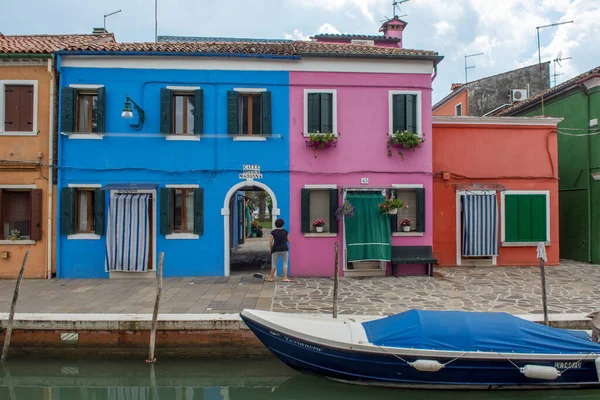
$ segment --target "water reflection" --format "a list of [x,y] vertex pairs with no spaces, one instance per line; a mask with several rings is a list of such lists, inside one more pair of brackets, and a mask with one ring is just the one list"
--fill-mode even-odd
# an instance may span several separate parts
[[11,361],[0,373],[0,399],[15,400],[233,400],[243,399],[314,400],[320,399],[369,400],[396,398],[410,400],[425,399],[432,400],[458,398],[467,400],[534,399],[600,399],[600,390],[542,391],[457,392],[404,390],[350,385],[296,373],[274,359],[244,360],[170,360],[158,362],[152,374],[152,368],[141,361],[129,360],[107,361],[49,360],[20,359]]

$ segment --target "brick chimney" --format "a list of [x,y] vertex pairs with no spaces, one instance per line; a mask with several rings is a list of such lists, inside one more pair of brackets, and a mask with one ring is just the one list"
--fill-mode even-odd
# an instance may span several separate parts
[[402,41],[403,31],[408,23],[395,16],[393,18],[383,23],[379,31],[383,33],[385,37],[401,39],[398,43],[398,47],[402,48],[403,46]]

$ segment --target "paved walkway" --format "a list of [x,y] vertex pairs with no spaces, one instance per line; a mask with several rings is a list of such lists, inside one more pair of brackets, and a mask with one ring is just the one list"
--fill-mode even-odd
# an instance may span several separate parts
[[[340,283],[339,314],[372,315],[386,315],[412,308],[435,309],[456,309],[480,311],[502,311],[518,314],[541,313],[541,297],[539,268],[527,267],[460,267],[462,268],[436,268],[436,277],[374,278],[341,278]],[[295,278],[293,283],[268,283],[248,275],[235,275],[227,278],[220,277],[165,279],[160,311],[164,313],[235,313],[247,308],[289,312],[331,313],[333,284],[331,278]],[[85,313],[152,314],[155,299],[156,285],[154,280],[99,280],[83,279],[79,280],[25,280],[22,285],[17,310],[21,313]],[[585,313],[600,310],[600,266],[564,261],[561,267],[547,267],[548,302],[550,313]],[[9,312],[15,281],[2,280],[0,284],[0,312]]]

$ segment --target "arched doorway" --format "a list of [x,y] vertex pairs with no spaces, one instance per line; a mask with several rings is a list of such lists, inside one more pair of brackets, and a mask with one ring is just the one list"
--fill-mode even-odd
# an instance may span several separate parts
[[268,193],[272,200],[272,222],[274,228],[274,222],[280,214],[276,197],[273,191],[266,185],[252,179],[248,179],[237,184],[230,188],[225,197],[221,213],[224,217],[224,276],[230,276],[230,256],[231,216],[230,204],[233,197],[238,191],[249,190],[254,190],[258,189],[263,190]]

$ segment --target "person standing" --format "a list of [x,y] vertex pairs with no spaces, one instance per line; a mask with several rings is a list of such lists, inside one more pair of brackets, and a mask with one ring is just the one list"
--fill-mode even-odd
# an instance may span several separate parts
[[279,259],[281,258],[283,263],[283,282],[291,282],[288,278],[288,272],[289,252],[288,243],[290,243],[288,230],[283,229],[285,222],[282,218],[275,221],[275,229],[271,231],[270,243],[272,263],[270,277],[264,280],[270,282],[274,280]]
[[246,231],[246,235],[249,239],[252,235],[251,226],[252,218],[251,220],[250,202],[250,198],[246,196],[244,196],[245,201]]

